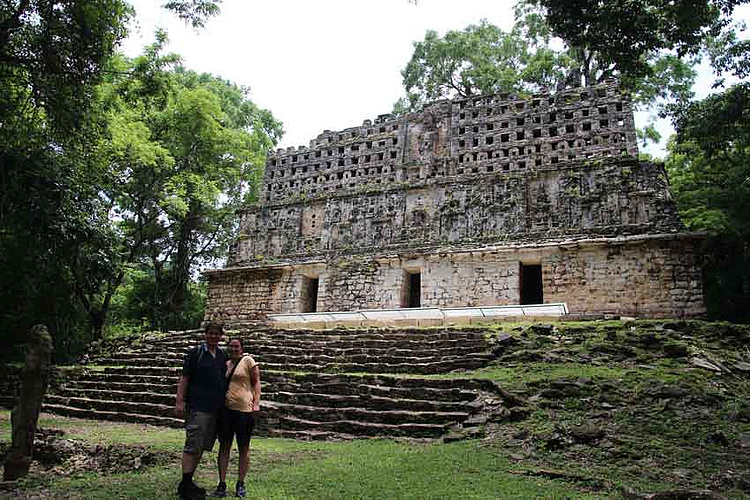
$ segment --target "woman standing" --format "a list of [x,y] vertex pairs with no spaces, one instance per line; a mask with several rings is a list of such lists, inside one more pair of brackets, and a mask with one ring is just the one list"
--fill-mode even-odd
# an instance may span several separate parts
[[219,477],[220,481],[213,496],[226,497],[226,476],[232,443],[235,435],[239,451],[239,462],[238,479],[236,485],[236,497],[245,497],[246,489],[244,483],[248,467],[249,443],[255,423],[254,413],[259,411],[261,388],[259,367],[255,360],[249,355],[244,355],[242,342],[240,338],[233,338],[229,344],[230,358],[226,363],[226,370],[227,388],[225,404],[220,416],[219,436],[220,446],[218,457]]

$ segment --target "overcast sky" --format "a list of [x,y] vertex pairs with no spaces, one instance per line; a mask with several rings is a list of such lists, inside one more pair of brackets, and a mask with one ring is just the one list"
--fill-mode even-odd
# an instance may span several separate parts
[[[283,122],[285,133],[279,147],[306,145],[325,129],[338,130],[361,124],[363,120],[391,111],[393,103],[403,95],[400,72],[411,57],[414,41],[422,40],[426,30],[431,29],[443,34],[449,30],[461,29],[484,18],[506,30],[512,26],[514,0],[419,0],[416,4],[403,0],[358,1],[348,0],[291,1],[223,0],[220,15],[209,20],[205,29],[193,29],[159,6],[165,2],[157,0],[131,0],[137,11],[136,22],[122,49],[131,57],[138,55],[143,46],[153,42],[153,34],[157,26],[167,30],[170,40],[169,50],[181,54],[185,67],[200,72],[209,72],[251,89],[251,98],[259,106],[270,109],[276,118]],[[713,78],[705,74],[698,93],[706,93]],[[750,6],[744,6],[739,16],[750,19]]]

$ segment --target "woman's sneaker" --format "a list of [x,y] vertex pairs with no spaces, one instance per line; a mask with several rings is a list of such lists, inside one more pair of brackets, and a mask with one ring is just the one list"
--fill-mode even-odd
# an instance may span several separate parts
[[215,490],[212,495],[214,497],[226,497],[227,495],[227,486],[225,482],[219,482]]
[[245,486],[243,482],[237,482],[236,485],[236,496],[239,497],[245,497],[246,495],[246,490]]

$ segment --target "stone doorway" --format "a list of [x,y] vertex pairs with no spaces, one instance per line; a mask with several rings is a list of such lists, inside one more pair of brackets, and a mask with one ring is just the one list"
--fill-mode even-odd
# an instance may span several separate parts
[[421,307],[421,272],[417,271],[418,272],[407,272],[404,281],[404,291],[402,297],[402,307],[407,308],[417,308]]
[[317,312],[317,304],[319,284],[319,278],[315,278],[305,277],[303,282],[302,293],[302,313]]
[[542,269],[541,264],[526,264],[520,263],[520,305],[543,304],[543,292]]

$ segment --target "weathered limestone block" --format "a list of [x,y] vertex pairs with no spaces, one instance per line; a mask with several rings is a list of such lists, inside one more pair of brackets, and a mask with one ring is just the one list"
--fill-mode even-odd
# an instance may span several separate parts
[[11,411],[12,435],[12,441],[11,448],[4,465],[4,480],[14,480],[27,476],[33,455],[34,438],[43,399],[47,389],[50,370],[50,359],[53,346],[52,340],[47,329],[44,325],[35,325],[30,332],[27,345],[26,364],[22,377],[22,385],[20,397],[17,406]]

